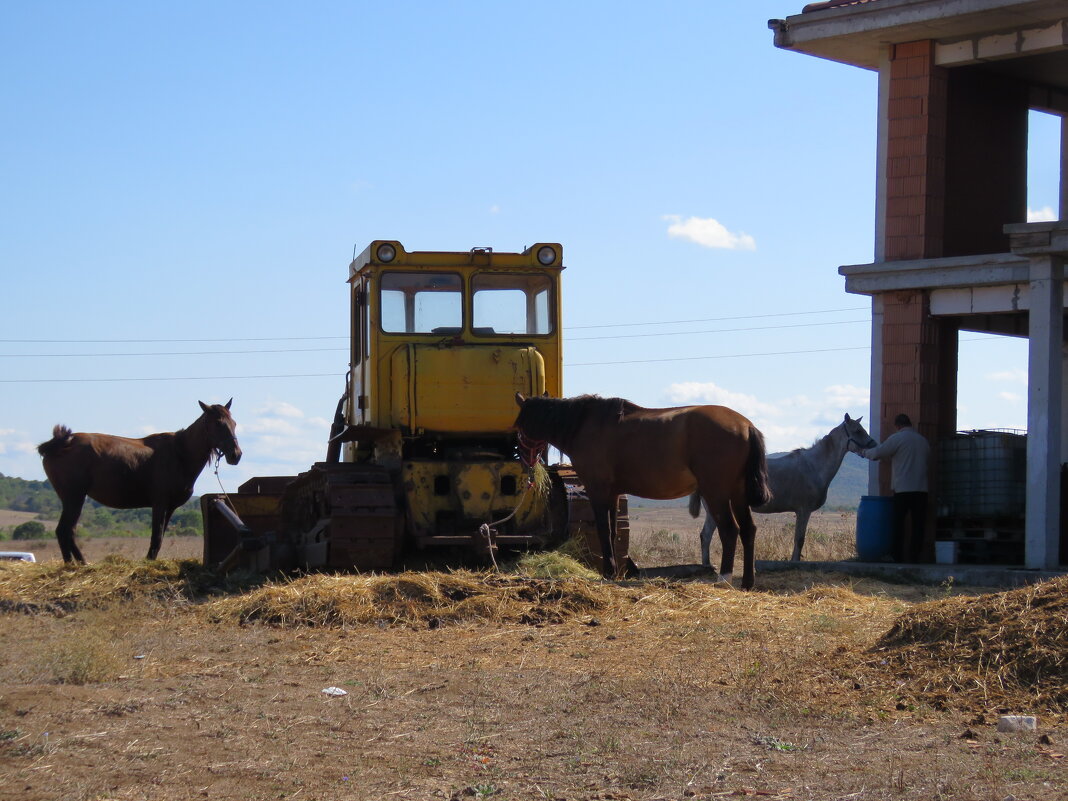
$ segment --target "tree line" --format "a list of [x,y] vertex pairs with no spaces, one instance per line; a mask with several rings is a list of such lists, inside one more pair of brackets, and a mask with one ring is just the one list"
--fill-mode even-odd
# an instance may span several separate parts
[[[151,531],[151,509],[111,509],[87,498],[78,527],[79,536],[149,536]],[[41,519],[51,521],[58,520],[61,510],[59,498],[48,481],[36,481],[0,475],[0,508],[35,514]],[[202,520],[198,496],[194,496],[174,513],[167,533],[180,536],[202,534]],[[29,521],[18,526],[0,527],[0,539],[13,539],[18,528],[20,539],[37,538],[25,534],[41,532],[43,527],[27,525],[36,521]]]

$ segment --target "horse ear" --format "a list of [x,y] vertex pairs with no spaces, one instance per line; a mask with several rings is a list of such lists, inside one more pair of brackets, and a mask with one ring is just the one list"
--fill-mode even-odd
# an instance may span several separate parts
[[545,398],[549,398],[550,396],[549,392],[546,389],[543,393],[542,397]]
[[209,411],[209,407],[202,401],[198,401],[199,404],[203,412],[205,412],[205,413]]
[[527,399],[520,393],[516,391],[515,396],[515,401],[518,407],[522,408],[526,402]]
[[224,406],[228,411],[231,407],[232,401],[232,397],[231,399],[227,401]]
[[844,421],[848,423],[849,421],[850,423],[850,417],[848,413],[845,413],[844,417]]

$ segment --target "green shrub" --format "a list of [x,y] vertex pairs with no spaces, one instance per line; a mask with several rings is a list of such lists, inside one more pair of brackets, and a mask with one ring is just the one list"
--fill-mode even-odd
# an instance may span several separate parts
[[22,523],[16,526],[12,533],[12,540],[33,540],[42,539],[47,536],[47,530],[43,524],[34,520],[30,520]]

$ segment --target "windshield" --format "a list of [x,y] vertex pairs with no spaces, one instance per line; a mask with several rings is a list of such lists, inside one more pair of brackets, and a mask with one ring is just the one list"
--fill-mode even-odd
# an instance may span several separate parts
[[384,331],[394,333],[421,333],[452,334],[461,332],[463,321],[462,282],[459,275],[450,273],[420,273],[388,272],[381,276],[381,326]]
[[480,335],[503,334],[544,335],[552,332],[551,293],[552,283],[548,275],[538,274],[479,273],[472,279],[473,303],[473,332]]

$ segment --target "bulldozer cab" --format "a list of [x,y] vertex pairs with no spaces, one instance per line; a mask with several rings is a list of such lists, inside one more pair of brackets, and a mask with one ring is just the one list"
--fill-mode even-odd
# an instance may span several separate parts
[[[566,465],[545,465],[543,482],[535,483],[537,468],[524,465],[517,453],[515,393],[562,395],[561,245],[541,242],[521,252],[499,253],[483,247],[464,252],[409,252],[395,240],[375,240],[349,265],[351,345],[349,379],[334,422],[325,459],[297,476],[255,477],[227,496],[203,496],[206,564],[256,569],[391,569],[418,551],[459,547],[469,553],[491,557],[499,549],[549,548],[572,535],[595,536],[591,508],[575,472]],[[616,553],[626,556],[626,506],[621,499]]]
[[408,454],[465,440],[500,447],[511,435],[515,414],[514,393],[560,395],[562,382],[560,303],[561,245],[536,244],[520,253],[497,253],[486,247],[463,252],[408,252],[398,241],[378,240],[371,243],[350,265],[352,348],[345,423],[368,434],[345,448],[344,461],[385,460],[370,453],[375,443],[391,440]]

